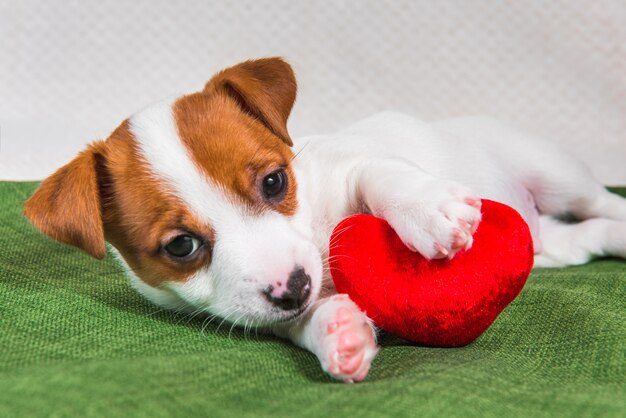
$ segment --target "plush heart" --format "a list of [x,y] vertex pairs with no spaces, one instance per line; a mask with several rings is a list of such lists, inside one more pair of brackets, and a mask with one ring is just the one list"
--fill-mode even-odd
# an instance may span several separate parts
[[483,200],[482,210],[483,218],[474,236],[474,244],[470,250],[460,252],[451,260],[428,260],[407,248],[386,221],[367,215],[356,215],[345,219],[336,226],[331,238],[330,267],[336,288],[339,293],[346,293],[381,329],[421,345],[449,347],[466,345],[478,338],[522,289],[533,265],[533,244],[527,224],[514,209],[493,201]]

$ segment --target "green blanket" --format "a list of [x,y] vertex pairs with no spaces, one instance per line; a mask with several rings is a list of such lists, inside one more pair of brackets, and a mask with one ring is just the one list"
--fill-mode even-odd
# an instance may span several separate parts
[[626,261],[609,259],[574,268],[534,270],[520,296],[506,309],[484,335],[468,347],[449,349],[416,347],[388,334],[380,337],[381,350],[365,383],[349,385],[333,382],[321,370],[315,356],[282,340],[213,322],[164,311],[143,300],[130,286],[122,271],[110,256],[101,263],[74,249],[54,243],[38,233],[21,217],[21,206],[37,184],[0,181],[0,417],[54,416],[185,417],[299,417],[402,417],[463,417],[622,416],[626,415],[625,310]]

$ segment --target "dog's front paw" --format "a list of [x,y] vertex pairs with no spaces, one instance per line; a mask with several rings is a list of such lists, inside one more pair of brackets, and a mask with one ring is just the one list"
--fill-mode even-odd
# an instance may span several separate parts
[[452,258],[459,250],[468,249],[473,245],[473,235],[479,224],[481,217],[481,200],[467,188],[457,183],[441,180],[431,180],[417,186],[406,195],[397,197],[386,207],[383,216],[393,228],[407,247],[429,259]]
[[363,381],[367,375],[371,364],[378,351],[376,343],[374,330],[369,320],[346,295],[338,295],[327,300],[317,313],[319,342],[318,356],[323,369],[334,378],[349,383]]

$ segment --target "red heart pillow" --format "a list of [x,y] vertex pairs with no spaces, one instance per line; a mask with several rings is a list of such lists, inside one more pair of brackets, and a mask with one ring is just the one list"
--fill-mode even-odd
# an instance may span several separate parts
[[336,288],[339,293],[346,293],[381,329],[421,345],[446,347],[463,346],[475,340],[486,330],[500,313],[522,290],[533,264],[533,250],[532,239],[527,224],[514,209],[493,201],[483,200],[482,221],[474,236],[474,244],[470,250],[460,252],[451,260],[428,260],[407,248],[386,221],[367,215],[356,215],[345,219],[337,225],[331,237],[330,266]]

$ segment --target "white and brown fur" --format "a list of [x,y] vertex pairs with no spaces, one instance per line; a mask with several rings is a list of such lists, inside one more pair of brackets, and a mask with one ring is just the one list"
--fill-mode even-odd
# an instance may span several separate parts
[[[562,266],[584,263],[597,256],[626,257],[626,202],[594,181],[585,167],[562,151],[486,119],[460,119],[428,124],[405,115],[387,113],[374,116],[336,134],[304,138],[293,144],[285,125],[296,96],[296,81],[290,66],[280,59],[272,58],[244,62],[214,75],[203,91],[151,106],[124,121],[106,140],[92,143],[72,161],[44,181],[25,206],[25,216],[44,233],[61,242],[79,247],[99,260],[105,256],[105,240],[113,246],[138,291],[158,305],[173,309],[200,310],[239,325],[265,327],[314,353],[327,373],[346,382],[363,381],[377,352],[374,330],[366,316],[344,295],[335,295],[326,267],[330,232],[342,218],[361,211],[387,219],[408,247],[430,258],[452,258],[457,251],[472,246],[472,235],[480,222],[480,198],[495,199],[516,208],[530,225],[536,250],[536,266]],[[179,235],[193,236],[197,249],[185,260],[173,258],[164,248]],[[283,169],[288,183],[280,196],[269,198],[262,192],[265,177]],[[563,223],[557,218],[564,215],[576,217],[578,223]]]

